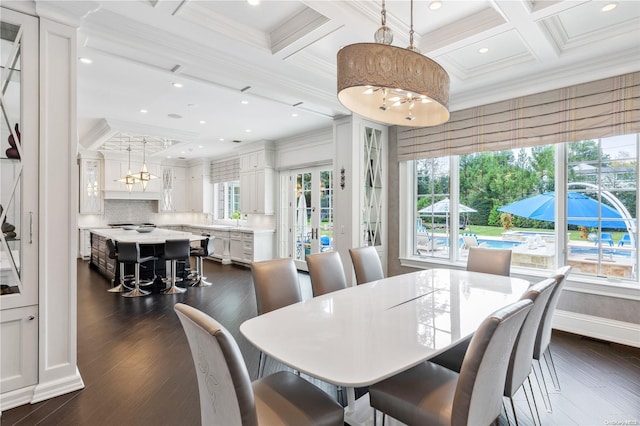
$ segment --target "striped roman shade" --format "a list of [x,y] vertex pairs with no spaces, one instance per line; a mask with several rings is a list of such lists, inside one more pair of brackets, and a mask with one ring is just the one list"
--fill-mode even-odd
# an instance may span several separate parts
[[449,121],[442,125],[417,129],[401,127],[398,132],[398,159],[402,161],[451,155],[461,155],[477,152],[498,151],[516,148],[593,139],[640,132],[640,72],[628,74],[486,105],[453,112]]
[[235,158],[231,159],[219,161],[213,161],[211,164],[211,183],[219,183],[224,182],[239,181],[239,158]]

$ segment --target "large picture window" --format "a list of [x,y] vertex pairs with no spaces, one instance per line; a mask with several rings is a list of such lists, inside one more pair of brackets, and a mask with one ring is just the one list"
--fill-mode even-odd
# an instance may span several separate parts
[[562,265],[572,265],[574,273],[610,279],[638,281],[637,268],[638,263],[636,214],[638,169],[637,165],[638,134],[508,150],[411,161],[415,182],[413,211],[416,219],[413,225],[413,257],[458,263],[466,262],[469,246],[512,249],[512,269],[551,271]]

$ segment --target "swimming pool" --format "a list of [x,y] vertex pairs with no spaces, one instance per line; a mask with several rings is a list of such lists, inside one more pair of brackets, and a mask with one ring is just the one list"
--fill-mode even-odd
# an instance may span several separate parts
[[489,239],[485,239],[479,238],[478,243],[486,246],[487,247],[499,249],[509,249],[518,246],[524,243],[520,241],[493,240]]
[[[595,246],[594,248],[583,247],[569,246],[569,254],[578,255],[587,255],[598,256],[598,250]],[[613,255],[627,257],[631,257],[633,253],[631,250],[621,250],[613,248],[603,248],[602,252],[604,256],[605,255]]]

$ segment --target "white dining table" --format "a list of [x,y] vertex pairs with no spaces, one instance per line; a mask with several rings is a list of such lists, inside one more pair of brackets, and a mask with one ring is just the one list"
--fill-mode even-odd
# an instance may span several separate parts
[[370,385],[414,366],[444,351],[472,334],[490,313],[519,299],[530,283],[523,279],[450,269],[431,269],[390,277],[316,297],[249,319],[239,329],[248,340],[267,355],[300,372],[321,380],[347,389],[347,405],[344,420],[353,425],[362,423],[356,408],[354,388]]

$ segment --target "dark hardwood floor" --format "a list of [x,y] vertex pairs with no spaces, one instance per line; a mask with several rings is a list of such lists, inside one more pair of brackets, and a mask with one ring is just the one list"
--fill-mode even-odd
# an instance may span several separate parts
[[[186,294],[173,296],[155,294],[148,297],[129,299],[107,292],[110,283],[89,267],[87,262],[78,261],[78,366],[85,384],[85,389],[39,403],[19,407],[3,412],[0,421],[2,425],[198,425],[200,421],[196,376],[185,335],[172,308],[178,300],[205,311],[226,326],[237,340],[251,376],[255,378],[259,352],[241,336],[238,328],[243,321],[256,315],[255,301],[250,271],[245,268],[205,261],[205,270],[213,286],[205,288],[190,288]],[[553,413],[547,413],[536,390],[543,425],[640,425],[640,349],[597,341],[566,333],[554,332],[552,342],[553,354],[563,390],[551,394]],[[524,397],[520,391],[516,396],[519,424],[532,425]],[[310,290],[308,276],[301,274],[304,295],[309,298]],[[266,368],[267,373],[284,367],[270,360]],[[328,385],[320,384],[329,393],[335,396],[335,389]],[[508,424],[503,413],[500,424]]]

